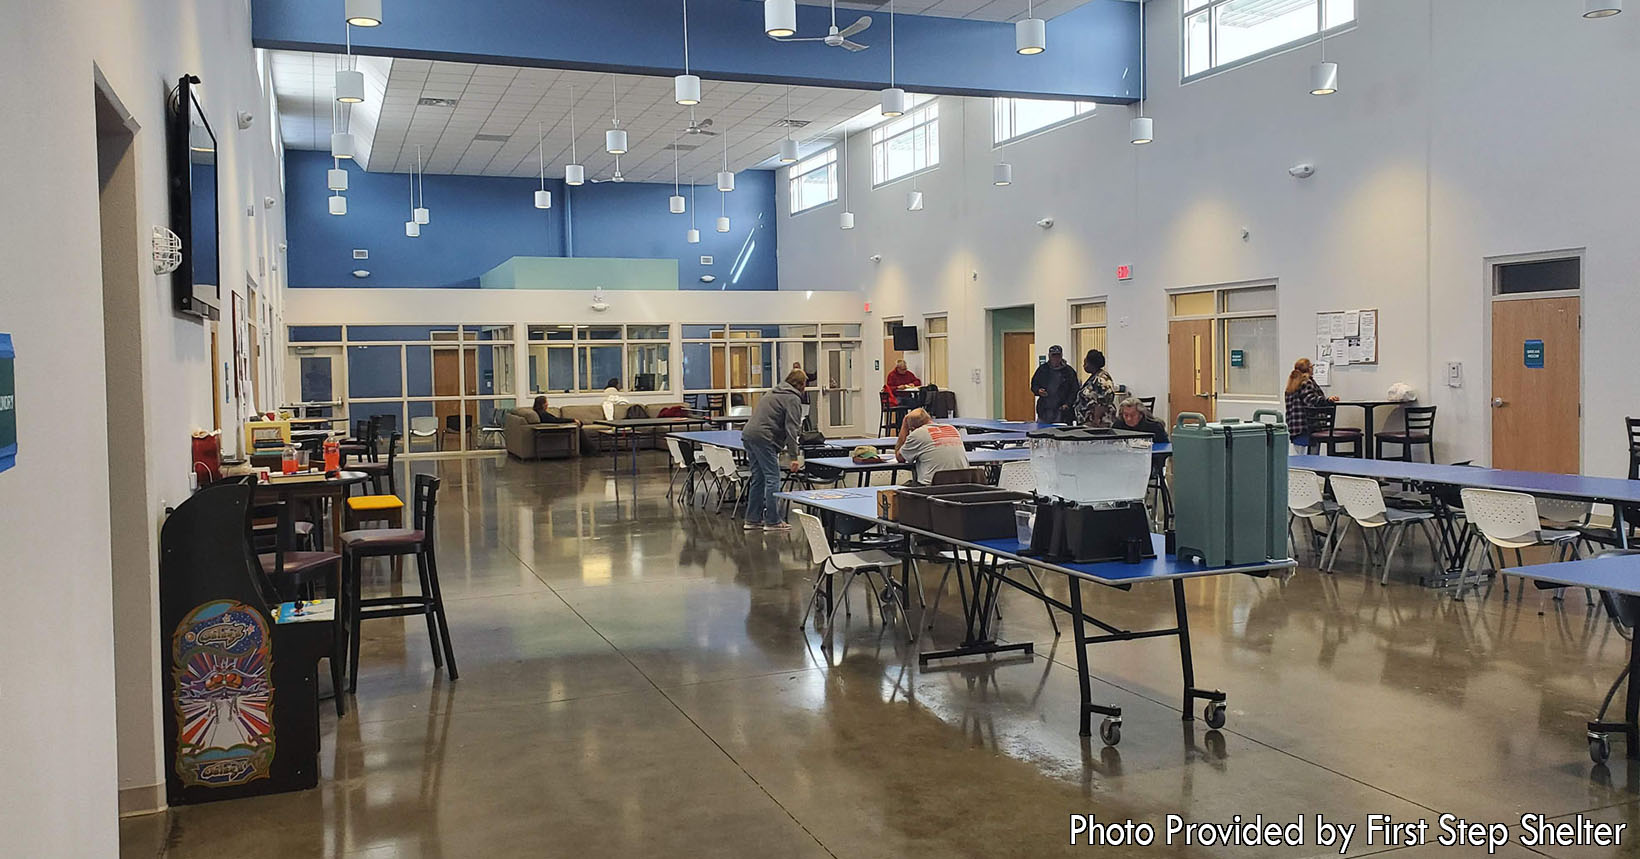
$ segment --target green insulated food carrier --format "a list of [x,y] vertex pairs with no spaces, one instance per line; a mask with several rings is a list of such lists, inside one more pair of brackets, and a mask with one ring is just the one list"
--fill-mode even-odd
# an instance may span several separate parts
[[[1180,413],[1173,432],[1174,500],[1177,557],[1194,557],[1211,566],[1241,565],[1288,557],[1286,524],[1288,431],[1279,412],[1258,410],[1250,423],[1232,419],[1209,423],[1201,413]],[[1275,424],[1259,420],[1265,414],[1275,418]]]

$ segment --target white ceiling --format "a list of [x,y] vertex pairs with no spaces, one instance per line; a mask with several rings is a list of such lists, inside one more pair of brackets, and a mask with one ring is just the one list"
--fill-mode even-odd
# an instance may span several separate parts
[[[351,110],[352,130],[358,139],[360,167],[376,172],[406,172],[414,166],[419,143],[427,173],[531,177],[537,174],[537,127],[544,128],[547,176],[559,178],[570,159],[570,89],[574,90],[577,153],[590,177],[607,178],[616,160],[604,151],[604,132],[612,126],[612,90],[618,88],[621,125],[629,134],[628,153],[621,157],[622,172],[630,181],[667,181],[673,174],[673,138],[688,125],[690,109],[674,104],[672,79],[668,78],[360,56],[355,62],[367,79],[367,101]],[[703,81],[702,103],[693,110],[701,120],[711,119],[718,136],[681,135],[680,145],[700,148],[678,154],[684,177],[708,183],[722,164],[727,140],[729,169],[737,171],[758,166],[774,153],[787,131],[774,125],[787,116],[785,85]],[[332,126],[331,109],[334,71],[346,61],[337,55],[273,50],[270,57],[284,143],[292,149],[328,150]],[[878,100],[876,92],[808,87],[791,88],[791,116],[811,123],[791,134],[806,141],[859,114]],[[419,105],[422,98],[456,99],[456,107]],[[501,135],[505,140],[478,139]]]
[[[1027,0],[896,0],[894,11],[898,14],[907,14],[998,21],[1013,21],[1026,17]],[[1034,12],[1038,18],[1052,18],[1085,4],[1089,0],[1035,0]],[[886,15],[889,10],[887,0],[838,0],[839,22],[843,25],[841,10],[845,8],[853,10],[880,11]],[[799,0],[803,5],[828,6],[830,0]]]

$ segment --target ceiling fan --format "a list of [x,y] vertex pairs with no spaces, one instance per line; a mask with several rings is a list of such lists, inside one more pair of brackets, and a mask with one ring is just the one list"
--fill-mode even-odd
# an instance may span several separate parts
[[842,31],[837,27],[836,2],[831,0],[831,24],[828,34],[822,37],[774,37],[776,41],[791,42],[820,41],[831,47],[841,47],[852,52],[867,50],[870,46],[850,41],[851,37],[856,35],[870,27],[873,19],[869,16],[862,16]]
[[620,160],[618,155],[615,159],[615,168],[610,178],[606,179],[592,178],[588,178],[587,181],[594,184],[598,184],[610,182],[617,183],[623,183],[626,181],[620,168]]
[[713,125],[713,119],[709,118],[704,120],[697,121],[691,116],[689,124],[683,132],[687,134],[715,136],[719,133],[708,129]]

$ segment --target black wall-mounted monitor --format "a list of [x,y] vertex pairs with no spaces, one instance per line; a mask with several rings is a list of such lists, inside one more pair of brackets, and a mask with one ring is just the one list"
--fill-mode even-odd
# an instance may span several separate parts
[[182,76],[169,104],[167,138],[171,228],[180,240],[181,263],[172,275],[175,309],[180,313],[208,319],[220,318],[219,199],[217,140],[193,88],[201,81],[196,75]]
[[919,347],[919,329],[915,326],[906,326],[902,325],[893,328],[893,339],[894,349],[899,352],[918,351]]

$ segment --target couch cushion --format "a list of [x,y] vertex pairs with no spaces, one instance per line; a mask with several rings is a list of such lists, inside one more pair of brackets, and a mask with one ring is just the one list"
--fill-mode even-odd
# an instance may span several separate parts
[[526,423],[531,424],[539,423],[539,417],[532,407],[520,407],[512,409],[508,414],[518,417]]

